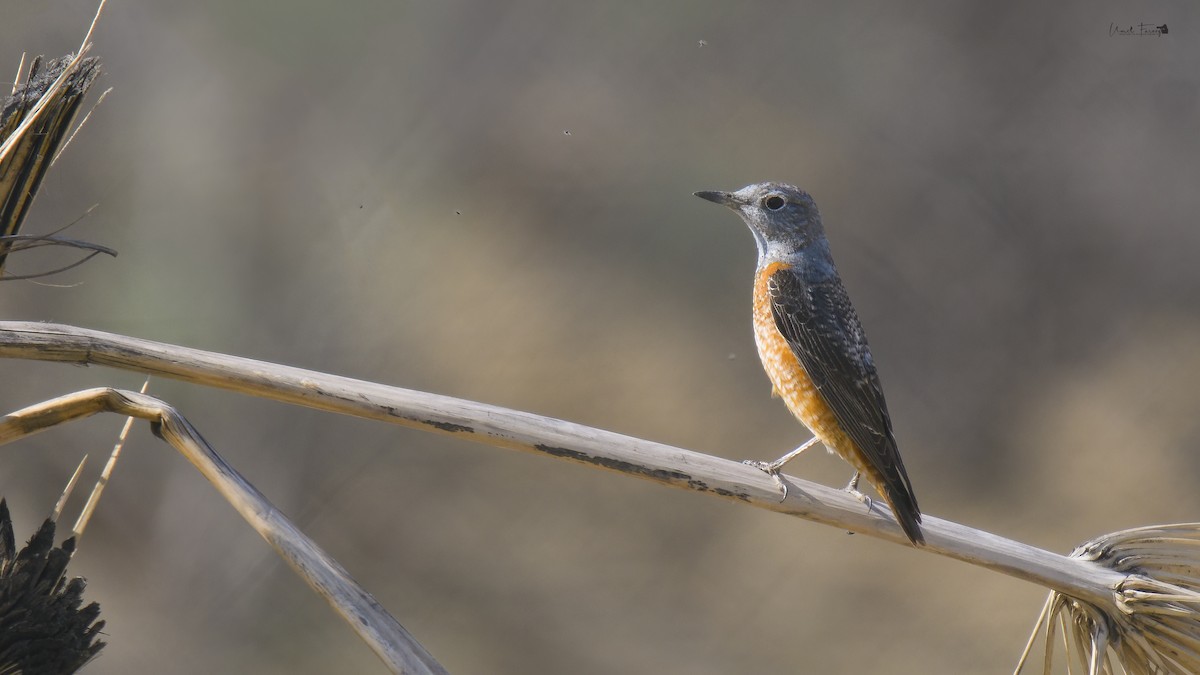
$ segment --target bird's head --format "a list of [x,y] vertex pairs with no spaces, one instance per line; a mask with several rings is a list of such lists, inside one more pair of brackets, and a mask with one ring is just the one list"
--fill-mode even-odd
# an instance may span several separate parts
[[813,243],[822,241],[824,232],[819,212],[815,203],[810,195],[797,187],[780,183],[767,182],[749,185],[734,192],[708,191],[695,192],[696,196],[728,207],[739,213],[754,235],[757,242],[760,258],[767,256],[785,258],[801,251]]

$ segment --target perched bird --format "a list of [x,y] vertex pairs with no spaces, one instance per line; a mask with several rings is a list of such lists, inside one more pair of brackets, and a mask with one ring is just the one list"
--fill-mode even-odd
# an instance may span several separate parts
[[694,195],[736,210],[752,231],[759,250],[753,297],[754,333],[759,354],[776,394],[815,437],[772,463],[750,462],[776,477],[786,463],[819,440],[858,470],[846,488],[855,493],[859,475],[864,473],[890,506],[905,535],[915,546],[925,542],[919,525],[921,516],[907,472],[899,455],[878,374],[862,328],[834,264],[816,204],[809,194],[791,185],[761,182],[733,192],[703,191]]

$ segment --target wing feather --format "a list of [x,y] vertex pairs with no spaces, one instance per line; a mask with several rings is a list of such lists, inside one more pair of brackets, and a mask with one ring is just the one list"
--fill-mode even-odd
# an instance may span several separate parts
[[920,516],[913,490],[899,454],[881,385],[863,330],[843,284],[836,275],[815,282],[806,280],[793,268],[781,268],[768,279],[771,307],[776,326],[811,379],[843,430],[884,483],[882,491],[911,537]]

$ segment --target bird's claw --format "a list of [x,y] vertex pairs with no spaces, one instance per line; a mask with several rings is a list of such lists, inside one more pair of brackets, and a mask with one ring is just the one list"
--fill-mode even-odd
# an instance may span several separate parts
[[771,476],[779,486],[781,490],[781,494],[780,503],[786,499],[788,492],[788,488],[786,484],[782,479],[780,475],[780,470],[781,466],[776,462],[767,462],[755,460],[743,460],[743,464],[756,468]]
[[857,487],[860,479],[860,472],[856,472],[844,489],[861,503],[866,505],[869,512],[873,506],[873,502],[872,498],[859,491]]
[[779,467],[775,463],[756,460],[743,460],[742,463],[746,465],[751,466],[771,475],[778,475],[779,471]]

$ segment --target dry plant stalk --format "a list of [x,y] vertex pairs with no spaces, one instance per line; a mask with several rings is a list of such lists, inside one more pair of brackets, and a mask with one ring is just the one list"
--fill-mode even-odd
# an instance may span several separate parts
[[46,62],[39,55],[30,64],[24,83],[20,83],[20,69],[11,95],[0,103],[0,273],[2,273],[8,254],[12,251],[48,245],[61,245],[92,251],[81,260],[58,270],[9,279],[42,276],[73,267],[102,252],[115,255],[111,249],[88,243],[49,235],[23,235],[19,232],[47,172],[69,139],[68,133],[87,94],[99,73],[99,59],[83,57],[89,49],[92,32],[103,8],[102,1],[94,20],[77,53]]
[[441,675],[447,671],[366,591],[332,558],[302,532],[214,451],[191,424],[170,406],[144,393],[101,388],[67,395],[11,413],[0,422],[0,446],[57,425],[103,412],[110,412],[151,421],[156,434],[185,456],[241,515],[314,590],[318,592],[376,653],[393,672],[420,675]]
[[[909,544],[885,505],[877,501],[868,508],[845,491],[786,476],[790,488],[782,499],[778,484],[764,472],[739,462],[520,411],[265,362],[62,325],[20,322],[0,322],[0,357],[102,365],[201,384],[327,411],[412,427],[500,447],[515,449],[591,465],[800,517],[901,544]],[[993,569],[1090,601],[1103,602],[1123,576],[1099,567],[931,516],[926,527],[928,546],[920,549]]]
[[[0,321],[0,357],[103,365],[191,382],[323,410],[423,429],[492,445],[565,459],[816,521],[908,546],[908,542],[884,506],[877,502],[869,509],[844,491],[785,476],[790,489],[781,501],[778,485],[764,472],[737,462],[533,414],[280,365],[62,325]],[[1109,535],[1066,557],[928,515],[923,523],[928,545],[918,550],[968,562],[1045,586],[1055,591],[1040,626],[1062,626],[1072,659],[1087,672],[1110,672],[1114,661],[1130,673],[1200,672],[1187,667],[1200,642],[1195,578],[1200,577],[1200,537],[1192,526],[1171,526]],[[1054,631],[1049,629],[1046,669],[1053,660]],[[0,425],[0,443],[6,439]]]

